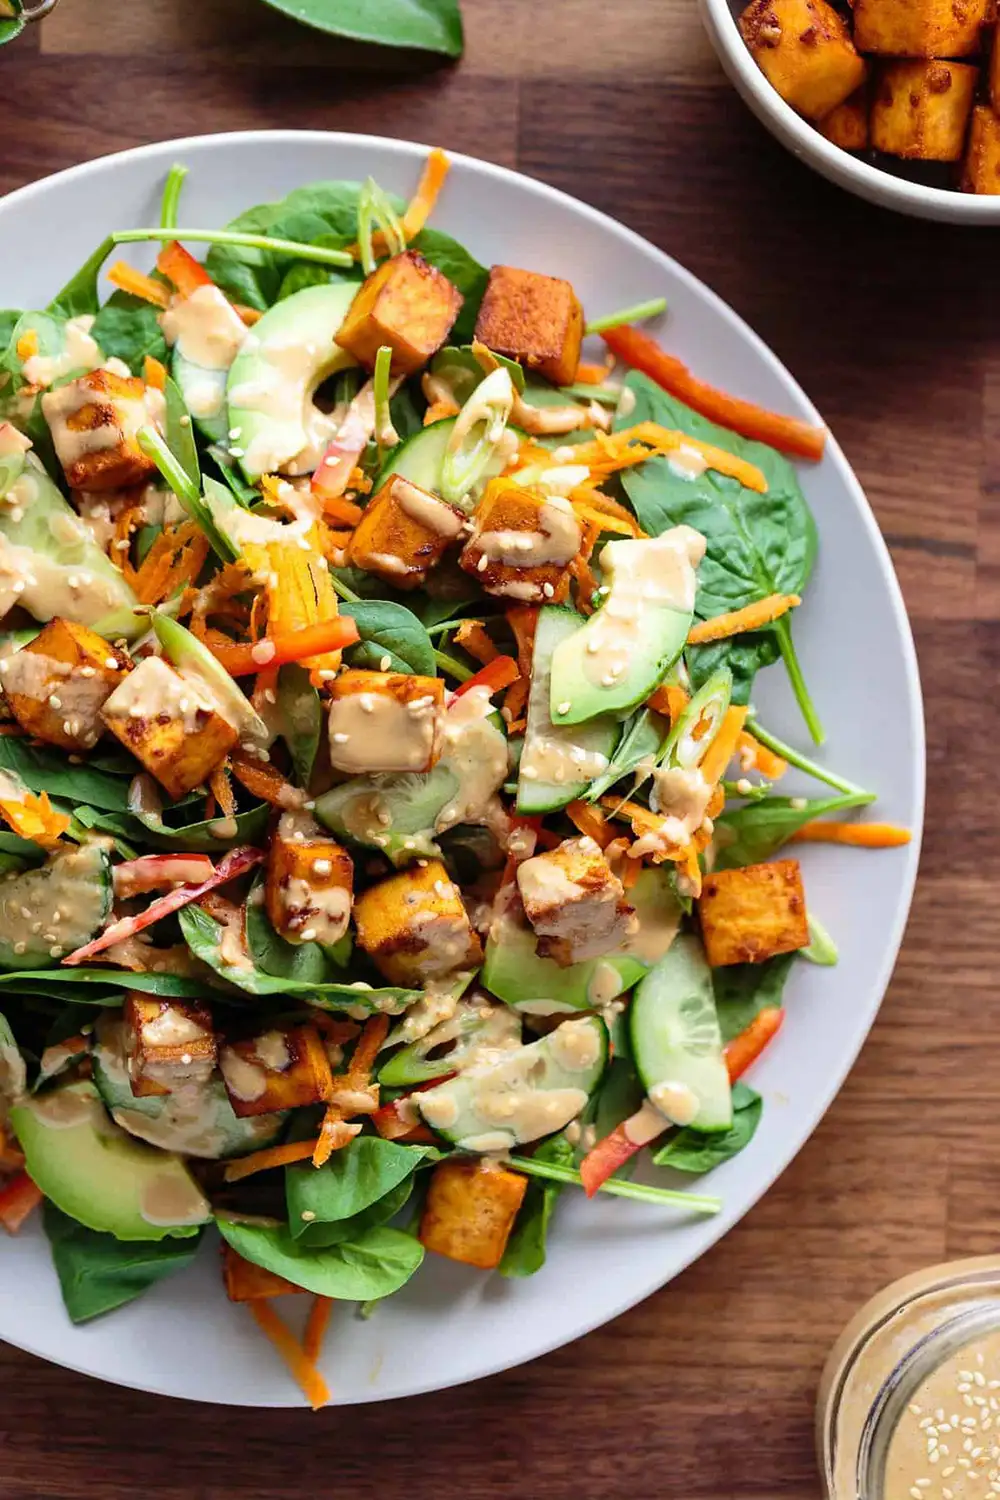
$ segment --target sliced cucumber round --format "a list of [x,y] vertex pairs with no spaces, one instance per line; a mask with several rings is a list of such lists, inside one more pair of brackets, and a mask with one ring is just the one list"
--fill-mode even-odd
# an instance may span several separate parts
[[[389,454],[377,478],[376,489],[381,487],[390,476],[397,474],[423,489],[436,495],[440,492],[443,468],[450,437],[455,425],[456,418],[448,418],[425,427],[401,444]],[[487,480],[501,474],[507,460],[501,451],[491,458],[478,484],[470,494],[477,496]]]
[[710,968],[698,937],[688,934],[677,937],[670,948],[638,986],[629,1011],[631,1041],[636,1069],[649,1098],[668,1120],[707,1132],[722,1132],[732,1125],[731,1087],[724,1057]]
[[404,866],[419,858],[438,857],[439,851],[433,837],[436,819],[460,789],[460,779],[448,768],[440,763],[428,773],[389,773],[354,777],[331,789],[316,800],[315,814],[318,820],[342,839],[382,851],[395,866]]
[[86,944],[103,927],[112,907],[112,877],[108,850],[98,841],[51,855],[43,866],[0,878],[0,970],[9,971],[41,969],[56,966],[64,955]]

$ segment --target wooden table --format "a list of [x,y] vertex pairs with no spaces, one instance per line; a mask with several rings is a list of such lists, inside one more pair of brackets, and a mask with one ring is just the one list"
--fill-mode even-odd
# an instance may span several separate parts
[[887,1280],[940,1258],[994,1250],[996,1066],[989,1047],[1000,870],[996,754],[980,704],[995,697],[1000,653],[1000,359],[995,350],[999,282],[995,235],[896,218],[847,197],[794,162],[758,126],[724,82],[687,0],[466,0],[468,55],[457,69],[327,41],[246,0],[63,0],[59,12],[0,59],[4,112],[0,191],[105,152],[176,135],[264,126],[345,128],[421,139],[514,166],[594,203],[676,256],[743,314],[795,373],[831,423],[866,487],[895,558],[916,633],[928,715],[930,790],[921,882],[896,976],[864,1054],[820,1129],[766,1199],[716,1248],[661,1293],[590,1337],[520,1370],[441,1395],[324,1415],[226,1411],[126,1393],[0,1348],[0,1498],[271,1500],[302,1493],[345,1500],[653,1500],[813,1500],[817,1495],[811,1428],[814,1385],[829,1342],[858,1303]]

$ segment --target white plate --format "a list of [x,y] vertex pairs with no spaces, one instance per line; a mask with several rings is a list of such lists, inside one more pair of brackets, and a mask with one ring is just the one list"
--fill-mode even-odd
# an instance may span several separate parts
[[[805,488],[820,528],[820,553],[806,603],[795,616],[798,650],[828,731],[828,763],[879,793],[878,816],[911,826],[915,839],[908,848],[877,853],[817,847],[803,851],[810,903],[840,942],[841,965],[830,970],[797,965],[788,991],[788,1022],[752,1077],[769,1102],[751,1148],[712,1175],[710,1188],[725,1197],[725,1211],[715,1219],[684,1218],[670,1209],[567,1192],[559,1205],[547,1266],[527,1281],[506,1281],[430,1257],[413,1282],[365,1323],[346,1312],[334,1320],[325,1360],[337,1401],[360,1403],[445,1388],[534,1358],[608,1321],[670,1280],[732,1226],[768,1188],[818,1124],[861,1046],[888,984],[907,914],[917,865],[923,804],[924,740],[918,673],[910,631],[891,563],[863,493],[835,441],[819,466],[802,466]],[[384,187],[406,195],[417,179],[424,147],[376,138],[318,133],[253,132],[149,146],[81,166],[15,193],[0,206],[0,242],[4,243],[4,305],[42,307],[111,228],[155,223],[162,180],[175,160],[192,168],[184,191],[183,223],[218,226],[248,207],[315,180],[375,176]],[[432,222],[460,238],[484,263],[506,262],[570,277],[591,316],[661,293],[671,308],[661,337],[704,378],[765,404],[816,420],[815,409],[772,353],[718,298],[669,258],[609,218],[535,181],[459,156]],[[215,1245],[206,1246],[198,1264],[129,1307],[76,1330],[66,1318],[40,1226],[1,1246],[0,1337],[50,1360],[125,1386],[194,1399],[259,1406],[301,1405],[301,1397],[243,1309],[225,1301]],[[759,677],[755,706],[774,731],[805,746],[805,735],[779,666]]]

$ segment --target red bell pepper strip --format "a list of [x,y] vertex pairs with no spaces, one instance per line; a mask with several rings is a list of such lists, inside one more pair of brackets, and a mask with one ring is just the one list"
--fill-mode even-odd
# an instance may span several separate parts
[[455,690],[454,697],[459,697],[473,689],[484,686],[488,688],[490,696],[505,688],[518,679],[520,672],[517,664],[511,656],[499,655],[483,667]]
[[[627,1121],[621,1123],[606,1137],[597,1143],[582,1159],[579,1169],[583,1187],[588,1197],[593,1197],[605,1181],[625,1162],[642,1149],[643,1142],[637,1143],[631,1140],[626,1132]],[[664,1120],[663,1130],[668,1129],[668,1122]]]
[[158,255],[156,264],[158,271],[170,281],[181,296],[185,297],[190,295],[201,287],[215,284],[201,263],[194,258],[178,241],[172,241],[165,245]]
[[0,1223],[9,1235],[16,1234],[29,1216],[42,1201],[43,1194],[26,1172],[22,1170],[9,1180],[0,1192]]
[[731,395],[697,378],[681,360],[668,354],[648,335],[628,324],[604,331],[602,336],[609,349],[629,365],[644,373],[668,392],[707,418],[748,438],[767,443],[785,453],[815,461],[822,459],[826,437],[826,429],[772,411]]
[[263,670],[339,650],[358,641],[359,633],[355,621],[347,616],[336,616],[280,635],[263,637],[255,643],[215,645],[210,641],[206,643],[220,664],[235,678],[255,674]]
[[155,890],[204,881],[212,876],[215,868],[209,856],[204,854],[166,854],[145,856],[117,865],[112,869],[115,899],[123,900]]
[[63,959],[64,965],[76,965],[95,954],[128,938],[166,916],[175,912],[216,888],[236,878],[263,861],[266,856],[263,851],[249,847],[242,847],[232,851],[225,856],[209,878],[199,884],[178,887],[152,903],[144,912],[115,921],[99,936]]
[[723,1049],[731,1083],[735,1082],[756,1059],[781,1028],[785,1014],[784,1009],[779,1007],[768,1007],[761,1010],[746,1029],[730,1041]]
[[374,430],[375,408],[373,389],[369,382],[351,404],[339,429],[325,450],[311,480],[311,492],[323,501],[341,496],[348,485],[351,476]]

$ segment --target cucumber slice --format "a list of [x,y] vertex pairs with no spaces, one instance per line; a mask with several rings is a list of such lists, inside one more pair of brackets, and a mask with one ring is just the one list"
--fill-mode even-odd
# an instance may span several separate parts
[[228,369],[211,369],[195,364],[184,356],[175,345],[172,360],[172,374],[197,429],[210,441],[220,443],[226,440],[229,428],[226,399]]
[[[440,492],[442,473],[448,442],[455,424],[456,418],[447,418],[422,429],[397,447],[387,458],[378,476],[375,488],[379,489],[390,476],[397,474],[423,489],[436,494]],[[489,462],[482,478],[469,494],[478,498],[487,480],[500,474],[506,464],[506,456],[500,451]]]
[[558,646],[585,625],[585,619],[573,610],[559,606],[545,606],[539,613],[533,653],[533,665],[524,744],[519,765],[517,812],[530,816],[559,809],[583,794],[592,780],[607,768],[620,734],[620,724],[612,717],[601,717],[573,727],[553,724],[550,708],[553,654]]
[[264,748],[269,745],[273,737],[237,684],[200,640],[177,621],[155,610],[152,615],[153,628],[167,661],[181,674],[203,687],[218,706],[220,715],[228,720],[239,733],[241,742]]
[[[521,1020],[509,1007],[492,1005],[481,998],[460,1003],[454,1015],[438,1024],[421,1038],[396,1052],[379,1070],[378,1082],[388,1087],[406,1087],[460,1071],[484,1048],[506,1050],[519,1045],[521,1037]],[[429,1052],[448,1047],[447,1051],[432,1060]]]
[[62,956],[86,944],[103,927],[112,907],[112,880],[109,854],[100,842],[94,842],[51,855],[43,866],[0,879],[0,970],[11,971],[56,967]]
[[712,1133],[728,1130],[732,1123],[731,1087],[724,1056],[710,969],[698,938],[689,934],[678,937],[667,952],[638,986],[629,1011],[632,1048],[637,1072],[653,1104],[676,1123]]
[[583,1108],[606,1070],[609,1052],[608,1030],[597,1016],[586,1016],[565,1022],[535,1043],[519,1048],[497,1062],[470,1069],[414,1098],[425,1122],[464,1151],[496,1152],[550,1135],[564,1128]]
[[428,773],[378,774],[351,778],[317,799],[315,809],[316,818],[338,836],[353,843],[380,850],[399,868],[419,858],[438,857],[439,851],[433,838],[435,822],[445,806],[454,798],[460,787],[459,777],[440,763]]

